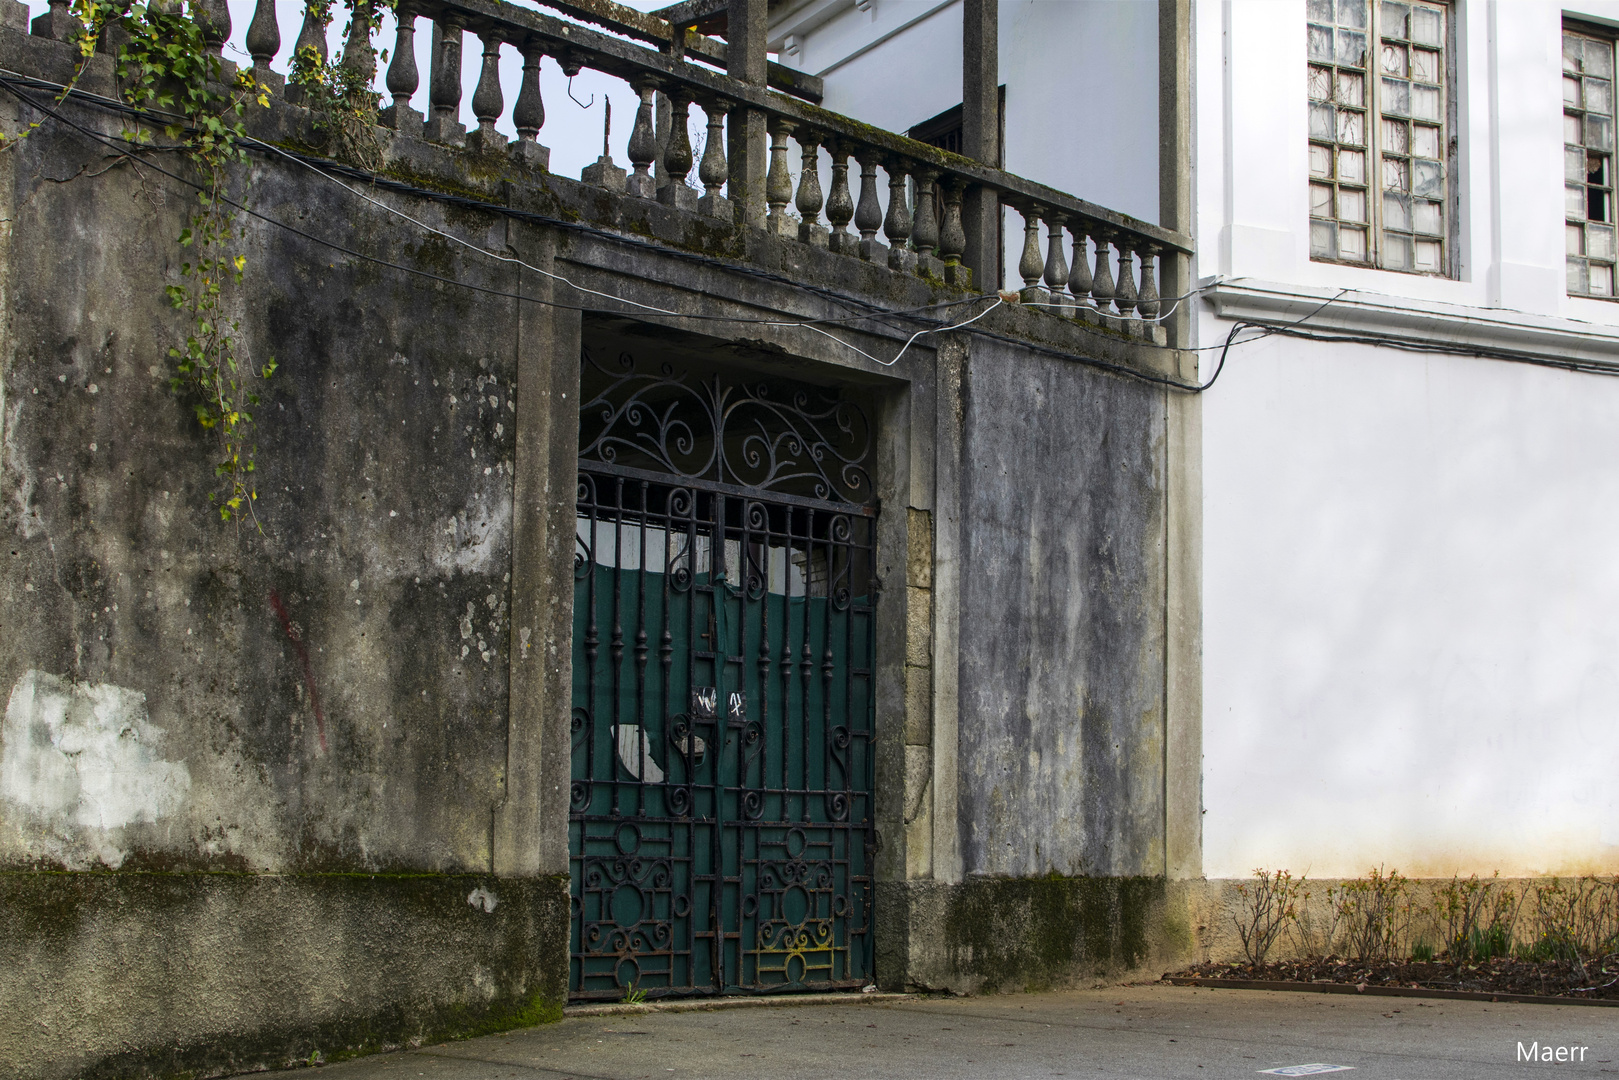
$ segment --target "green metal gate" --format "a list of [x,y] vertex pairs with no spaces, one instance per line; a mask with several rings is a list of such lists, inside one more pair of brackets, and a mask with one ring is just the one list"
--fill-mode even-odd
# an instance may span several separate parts
[[571,991],[576,998],[619,999],[633,988],[650,996],[864,986],[871,978],[872,761],[875,509],[865,468],[871,433],[857,406],[825,392],[658,369],[646,374],[624,353],[610,371],[585,354],[576,561],[570,846],[573,900]]

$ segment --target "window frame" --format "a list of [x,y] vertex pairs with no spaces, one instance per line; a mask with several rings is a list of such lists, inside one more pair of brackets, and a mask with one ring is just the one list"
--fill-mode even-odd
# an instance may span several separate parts
[[[1367,0],[1367,52],[1363,66],[1357,69],[1338,63],[1336,51],[1330,64],[1316,60],[1306,48],[1306,109],[1318,104],[1329,105],[1338,110],[1338,71],[1358,72],[1365,82],[1361,114],[1366,118],[1361,149],[1365,155],[1365,173],[1367,250],[1365,260],[1316,253],[1313,238],[1307,238],[1312,262],[1446,279],[1460,278],[1460,203],[1458,117],[1457,3],[1452,0],[1402,0],[1408,6],[1423,6],[1440,9],[1444,23],[1437,48],[1441,53],[1439,139],[1439,161],[1443,170],[1442,189],[1437,201],[1445,218],[1437,237],[1442,246],[1439,264],[1435,269],[1417,268],[1414,221],[1403,233],[1413,236],[1410,266],[1386,265],[1384,194],[1403,194],[1409,199],[1416,200],[1414,177],[1407,175],[1404,193],[1385,186],[1382,120],[1386,117],[1405,121],[1408,135],[1414,123],[1432,123],[1410,113],[1385,113],[1382,61],[1384,27],[1383,0]],[[1333,192],[1333,217],[1316,217],[1312,199],[1307,228],[1330,221],[1336,231],[1344,222],[1338,215],[1342,186],[1339,150],[1355,148],[1338,140],[1338,128],[1329,142],[1307,132],[1306,173],[1308,186],[1326,183]],[[1331,97],[1323,100],[1310,95],[1311,70],[1319,67],[1331,73]],[[1331,174],[1322,178],[1309,165],[1309,156],[1314,148],[1325,148],[1331,156]],[[1307,26],[1320,25],[1306,4]],[[1408,50],[1420,45],[1408,36],[1400,39]],[[1417,157],[1408,143],[1407,162]]]
[[[1565,295],[1571,298],[1611,302],[1619,299],[1619,219],[1619,188],[1615,174],[1619,160],[1619,97],[1619,30],[1565,15],[1560,26],[1559,75],[1565,86],[1570,73],[1560,63],[1566,55],[1567,36],[1571,34],[1605,43],[1608,53],[1609,103],[1603,116],[1608,122],[1607,173],[1606,184],[1601,186],[1607,193],[1607,219],[1596,223],[1608,226],[1610,233],[1609,255],[1596,261],[1610,267],[1608,292],[1576,291],[1568,282],[1567,271],[1571,259],[1584,260],[1588,276],[1591,260],[1588,226],[1595,220],[1590,217],[1589,205],[1590,179],[1579,182],[1586,204],[1578,221],[1570,221],[1565,194]],[[1570,105],[1565,95],[1563,100],[1565,173],[1563,178],[1566,194],[1572,181],[1567,169],[1567,156],[1572,146],[1566,139]],[[1582,126],[1581,150],[1589,154],[1590,148],[1585,145],[1583,120],[1593,112],[1586,105],[1582,81],[1589,77],[1581,67],[1582,93],[1578,111]],[[1568,251],[1567,235],[1570,228],[1581,228],[1581,252]]]

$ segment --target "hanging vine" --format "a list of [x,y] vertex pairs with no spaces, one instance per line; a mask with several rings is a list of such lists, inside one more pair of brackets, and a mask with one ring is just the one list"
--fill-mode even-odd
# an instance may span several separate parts
[[[161,151],[179,151],[200,175],[197,207],[177,239],[186,257],[181,266],[181,282],[164,286],[169,303],[188,317],[185,339],[169,348],[170,387],[214,441],[213,486],[208,498],[224,521],[250,520],[261,534],[256,514],[254,414],[264,386],[276,370],[275,360],[251,364],[241,346],[239,321],[228,314],[229,291],[242,283],[246,261],[238,214],[224,198],[230,167],[246,159],[244,114],[250,105],[269,107],[268,93],[249,71],[238,72],[227,82],[222,59],[209,48],[210,19],[204,3],[152,0],[144,4],[117,0],[73,0],[72,11],[80,60],[71,83],[58,97],[64,100],[97,53],[110,50],[122,98],[159,122],[168,145],[156,145],[152,125],[130,120],[122,132],[130,156]],[[0,144],[6,150],[38,130],[38,121]]]

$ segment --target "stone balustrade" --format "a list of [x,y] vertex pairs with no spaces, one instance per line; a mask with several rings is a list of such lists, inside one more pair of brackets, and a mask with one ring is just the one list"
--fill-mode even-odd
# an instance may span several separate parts
[[[384,80],[390,98],[380,122],[397,133],[511,156],[532,168],[548,168],[539,68],[548,56],[570,77],[586,67],[627,81],[640,102],[623,147],[628,172],[612,160],[612,146],[580,178],[586,183],[730,222],[742,222],[786,238],[962,287],[994,292],[997,267],[964,267],[963,197],[974,189],[989,189],[1025,223],[1020,259],[1005,251],[1002,264],[1022,278],[1021,302],[1152,340],[1161,305],[1156,285],[1159,260],[1190,255],[1190,238],[1122,215],[1018,176],[816,107],[821,85],[811,77],[772,64],[765,86],[752,85],[714,69],[725,60],[726,44],[604,0],[542,0],[550,9],[603,26],[610,33],[498,0],[399,0],[397,30]],[[246,40],[256,70],[266,74],[281,45],[271,0],[259,0]],[[697,162],[683,121],[673,123],[660,143],[656,121],[660,95],[680,119],[694,102],[706,114],[707,139]],[[510,143],[496,128],[507,108],[499,75],[506,45],[523,72],[511,119],[518,138]],[[433,34],[426,116],[410,105],[421,86],[413,42],[425,19]],[[325,25],[318,7],[310,6],[296,44],[325,52]],[[464,63],[482,65],[470,105],[478,126],[470,131],[460,122]],[[372,52],[351,34],[341,62],[369,65]],[[229,11],[222,1],[212,7],[214,37],[229,35]],[[758,176],[747,175],[753,161],[764,163]],[[823,193],[823,168],[831,178]]]

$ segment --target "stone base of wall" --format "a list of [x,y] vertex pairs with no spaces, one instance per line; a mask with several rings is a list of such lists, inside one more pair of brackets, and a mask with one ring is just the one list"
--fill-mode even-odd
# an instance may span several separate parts
[[464,875],[295,875],[0,872],[0,1078],[210,1076],[340,1058],[387,1048],[508,1029],[559,1018],[567,990],[569,885],[565,876],[520,880]]
[[1047,990],[1122,978],[1138,972],[1158,973],[1194,958],[1193,901],[1205,885],[1201,882],[1173,882],[1147,877],[1052,877],[1037,878],[977,878],[955,885],[923,881],[877,886],[878,980],[883,989],[940,990],[963,993]]

